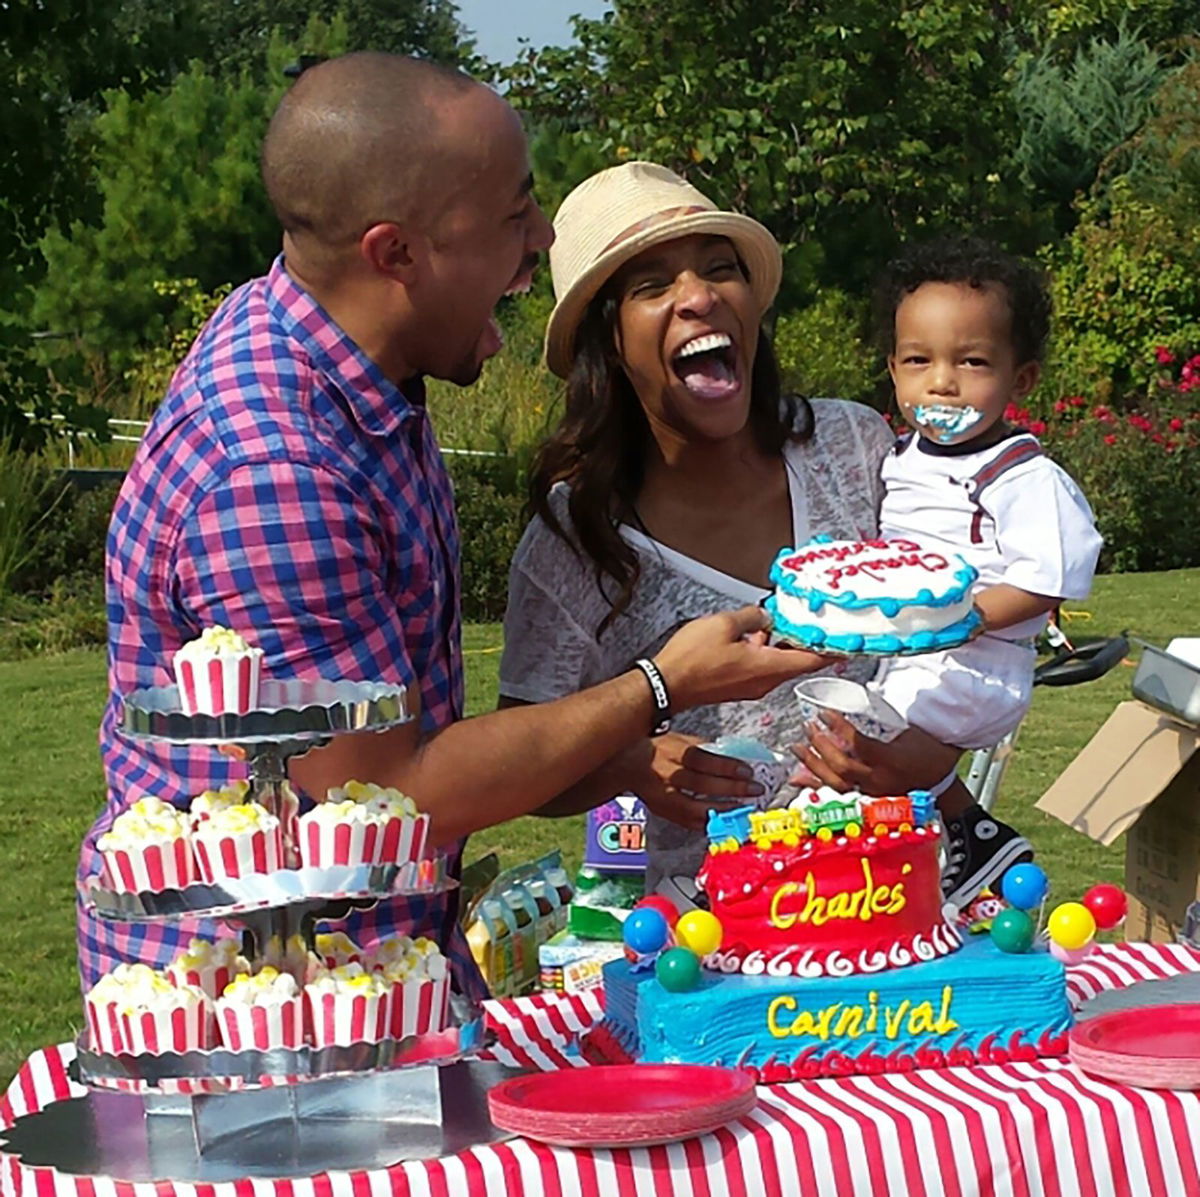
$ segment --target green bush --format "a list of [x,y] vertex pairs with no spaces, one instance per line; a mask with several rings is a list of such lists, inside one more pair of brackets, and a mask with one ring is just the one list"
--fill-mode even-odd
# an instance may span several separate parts
[[104,555],[108,524],[119,486],[116,481],[89,489],[78,489],[61,478],[46,488],[43,499],[43,513],[31,543],[28,558],[13,580],[13,592],[46,599],[65,584],[72,590],[86,589],[92,582],[102,587],[104,575]]
[[1115,180],[1105,194],[1082,203],[1080,222],[1067,240],[1045,255],[1051,269],[1054,307],[1054,329],[1048,373],[1050,395],[1083,394],[1110,405],[1143,403],[1156,379],[1154,351],[1161,344],[1178,351],[1200,342],[1200,227],[1181,227],[1159,208],[1137,197],[1128,179]]
[[1035,419],[1028,410],[1011,410],[1009,417],[1039,435],[1048,453],[1076,480],[1091,504],[1104,541],[1100,564],[1101,572],[1140,572],[1191,567],[1200,564],[1200,546],[1190,514],[1200,508],[1200,412],[1192,401],[1192,392],[1200,392],[1200,354],[1184,363],[1178,377],[1160,377],[1160,399],[1137,410],[1121,410],[1077,396],[1056,399],[1047,420]]
[[810,307],[778,317],[774,334],[774,344],[785,386],[795,392],[812,397],[836,397],[866,401],[872,398],[882,377],[882,360],[866,336],[867,306],[836,289],[825,289]]
[[449,469],[454,482],[461,546],[463,619],[469,621],[494,621],[502,618],[506,604],[509,567],[523,528],[524,485],[523,475],[514,459],[502,457],[472,457],[455,455],[448,458]]

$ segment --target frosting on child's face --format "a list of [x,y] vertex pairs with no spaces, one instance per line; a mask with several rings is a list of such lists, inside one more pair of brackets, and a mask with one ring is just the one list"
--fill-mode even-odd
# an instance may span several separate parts
[[1011,335],[1012,318],[1005,290],[991,283],[978,288],[965,283],[930,282],[920,286],[901,301],[895,314],[895,351],[888,361],[898,404],[907,423],[925,438],[943,445],[962,444],[979,437],[1001,421],[1007,404],[1021,402],[1028,395],[1040,374],[1037,362],[1017,363]]

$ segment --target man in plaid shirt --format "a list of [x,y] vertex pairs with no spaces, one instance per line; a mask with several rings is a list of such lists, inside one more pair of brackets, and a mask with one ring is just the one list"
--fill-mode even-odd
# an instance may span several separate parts
[[[345,56],[308,70],[282,101],[263,144],[263,180],[284,228],[283,251],[267,275],[243,285],[222,304],[191,348],[146,434],[116,502],[108,539],[109,699],[100,734],[109,801],[82,846],[79,884],[98,871],[94,842],[121,810],[147,793],[185,806],[191,796],[244,774],[244,767],[208,750],[132,744],[115,732],[121,694],[170,683],[172,653],[214,623],[240,630],[264,651],[267,676],[388,681],[406,686],[420,720],[379,734],[341,737],[291,763],[292,782],[315,799],[352,777],[401,788],[432,816],[432,838],[459,863],[466,834],[535,810],[647,734],[655,721],[654,666],[676,710],[722,699],[758,696],[810,665],[805,654],[765,646],[757,608],[699,620],[679,631],[650,664],[576,696],[463,721],[458,538],[451,489],[425,407],[423,375],[469,385],[501,343],[492,310],[503,294],[525,287],[553,232],[533,197],[526,142],[517,116],[496,94],[458,73],[416,60],[374,53]],[[197,932],[217,933],[212,925],[106,923],[79,902],[79,962],[85,989],[123,960],[165,966]],[[479,997],[484,991],[447,897],[382,903],[336,924],[364,944],[397,929],[437,937],[451,956],[458,988]]]

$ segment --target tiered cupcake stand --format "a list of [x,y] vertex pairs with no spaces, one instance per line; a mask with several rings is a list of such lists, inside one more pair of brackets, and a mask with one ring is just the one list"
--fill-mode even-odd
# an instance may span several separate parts
[[[385,1167],[405,1159],[431,1158],[507,1137],[487,1118],[487,1090],[516,1071],[476,1057],[486,1040],[480,1007],[451,993],[449,1023],[443,1031],[374,1043],[239,1052],[222,1049],[163,1055],[115,1056],[94,1052],[83,1034],[78,1041],[76,1078],[88,1092],[21,1119],[0,1136],[0,1146],[30,1166],[43,1166],[74,1175],[130,1181],[214,1182],[256,1177],[287,1178],[328,1171]],[[238,745],[251,768],[248,801],[257,801],[288,824],[294,799],[286,779],[287,761],[342,734],[377,732],[409,721],[403,689],[379,684],[263,681],[259,709],[245,715],[187,716],[181,712],[175,687],[138,691],[123,703],[122,735],[159,745]],[[131,923],[201,918],[218,920],[239,929],[249,958],[260,959],[274,936],[281,945],[298,933],[312,946],[315,922],[385,899],[427,896],[453,886],[441,857],[406,865],[316,869],[303,868],[156,893],[116,893],[95,883],[87,898],[99,918]]]

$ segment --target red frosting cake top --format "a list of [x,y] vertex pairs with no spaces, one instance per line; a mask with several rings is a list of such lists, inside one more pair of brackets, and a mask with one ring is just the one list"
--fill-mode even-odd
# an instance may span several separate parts
[[943,918],[938,859],[939,830],[923,805],[915,813],[910,798],[872,799],[823,791],[805,791],[791,809],[755,813],[748,808],[709,817],[710,850],[698,878],[723,929],[722,947],[706,963],[723,971],[763,971],[781,975],[840,975],[896,967],[945,954],[960,945],[959,935]]

